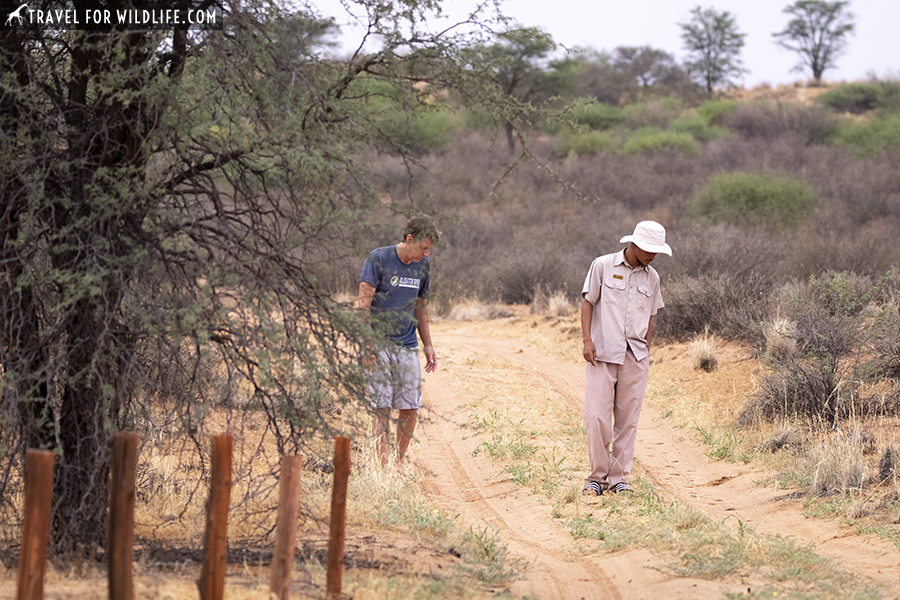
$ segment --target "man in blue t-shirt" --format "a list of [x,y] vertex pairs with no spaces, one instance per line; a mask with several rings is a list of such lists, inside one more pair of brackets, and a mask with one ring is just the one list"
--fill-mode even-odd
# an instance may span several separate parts
[[396,245],[374,249],[365,261],[360,275],[358,301],[359,308],[369,312],[374,326],[391,342],[377,352],[369,348],[363,348],[363,364],[372,365],[373,374],[369,387],[372,406],[375,412],[373,430],[382,463],[387,465],[390,447],[390,415],[392,409],[399,409],[397,432],[397,465],[402,463],[417,423],[417,411],[422,406],[421,374],[416,330],[422,340],[426,361],[425,372],[435,371],[437,359],[432,345],[426,308],[426,296],[430,283],[430,266],[428,256],[441,234],[428,216],[409,218],[403,233],[403,241]]

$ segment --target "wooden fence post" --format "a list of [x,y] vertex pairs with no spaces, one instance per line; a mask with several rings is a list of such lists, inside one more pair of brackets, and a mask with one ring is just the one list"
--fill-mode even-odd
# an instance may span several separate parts
[[207,524],[201,576],[198,583],[201,600],[224,600],[224,584],[227,565],[227,524],[232,482],[232,435],[226,434],[211,435],[211,466],[210,493],[207,506]]
[[131,432],[116,432],[113,437],[113,444],[111,460],[111,487],[110,494],[107,554],[109,600],[134,600],[133,567],[133,551],[134,513],[136,497],[136,487],[135,483],[139,434]]
[[297,530],[299,515],[303,460],[297,456],[282,456],[278,511],[277,515],[275,544],[272,558],[270,592],[278,600],[289,600],[293,565],[295,557]]
[[53,484],[54,456],[52,451],[28,449],[26,453],[24,478],[25,484],[25,500],[21,547],[19,561],[17,588],[17,600],[41,600],[43,593],[44,576],[49,542]]
[[333,490],[331,508],[330,536],[328,549],[326,591],[326,600],[339,600],[341,596],[343,559],[345,536],[347,491],[350,468],[350,438],[336,436],[335,441]]

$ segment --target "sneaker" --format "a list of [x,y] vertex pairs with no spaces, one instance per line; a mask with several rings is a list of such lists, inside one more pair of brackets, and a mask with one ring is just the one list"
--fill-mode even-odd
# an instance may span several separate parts
[[618,483],[614,485],[611,489],[614,493],[626,492],[630,492],[633,490],[628,483],[623,481]]
[[583,490],[583,496],[602,496],[602,489],[599,483],[595,481],[591,481],[586,484]]

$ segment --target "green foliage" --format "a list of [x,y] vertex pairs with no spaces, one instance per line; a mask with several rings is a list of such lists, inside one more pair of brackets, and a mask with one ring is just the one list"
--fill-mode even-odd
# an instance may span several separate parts
[[593,155],[607,151],[616,151],[619,147],[619,143],[614,133],[606,131],[589,131],[587,132],[574,132],[561,135],[555,146],[555,151],[558,157]]
[[734,172],[714,177],[696,193],[689,204],[689,214],[696,219],[706,219],[714,223],[724,222],[733,223],[770,223],[785,227],[796,228],[811,216],[817,204],[816,192],[809,183],[786,176],[770,176],[756,173]]
[[507,568],[508,564],[516,561],[509,560],[507,546],[501,542],[498,532],[485,527],[479,530],[470,527],[463,536],[462,551],[463,564],[460,569],[479,580],[488,583],[497,583],[503,581],[509,581],[515,578],[516,572],[511,568]]
[[654,127],[646,127],[635,131],[631,134],[622,149],[623,154],[649,154],[662,152],[671,149],[677,150],[689,156],[697,154],[700,147],[690,134],[673,131],[664,131]]
[[833,138],[835,142],[854,148],[861,155],[867,157],[900,146],[900,113],[892,113],[880,116],[874,116],[870,119],[859,123],[846,119],[841,122],[836,133]]
[[451,133],[460,124],[446,105],[435,100],[428,87],[405,87],[401,83],[368,77],[362,77],[351,82],[348,87],[349,93],[360,99],[367,110],[359,116],[372,123],[381,136],[379,147],[392,154],[403,153],[419,154],[439,149],[449,143]]
[[717,126],[722,124],[724,118],[728,115],[732,113],[737,109],[738,103],[733,100],[708,100],[699,107],[697,109],[698,114],[705,119],[711,125]]
[[683,109],[683,102],[677,98],[664,98],[651,102],[642,102],[632,103],[624,107],[623,111],[627,120],[629,127],[636,129],[649,126],[664,129],[668,127],[671,121],[681,116]]
[[817,102],[838,111],[859,114],[872,110],[876,107],[879,93],[877,85],[870,83],[850,83],[841,85],[834,89],[819,95],[816,99]]
[[702,142],[725,138],[731,135],[729,129],[719,126],[710,125],[708,119],[702,116],[699,115],[695,116],[686,116],[676,119],[671,123],[669,128],[672,132],[689,134],[696,140]]
[[[236,431],[263,423],[272,443],[237,449],[254,469],[278,463],[265,453],[296,453],[316,438],[335,404],[365,402],[367,374],[359,364],[360,340],[383,342],[352,306],[333,299],[383,232],[419,208],[412,201],[387,207],[377,201],[384,181],[372,175],[372,154],[387,150],[406,159],[445,143],[455,121],[442,103],[444,97],[478,108],[498,123],[517,117],[526,108],[500,86],[500,73],[510,74],[516,57],[490,55],[483,30],[497,31],[496,22],[473,33],[426,35],[419,26],[441,7],[435,2],[389,3],[361,0],[382,48],[340,61],[324,57],[320,46],[335,25],[305,10],[260,0],[230,6],[227,32],[117,31],[82,32],[17,29],[6,32],[0,59],[3,87],[0,102],[0,241],[0,391],[3,397],[0,468],[0,510],[13,510],[19,461],[27,447],[55,449],[59,456],[54,487],[54,547],[65,552],[92,553],[105,539],[110,437],[118,429],[152,432],[147,448],[165,454],[165,444],[193,449],[183,460],[204,469],[204,418],[213,413]],[[549,38],[528,29],[503,37],[526,58],[551,47]],[[251,487],[234,509],[240,518],[260,494]],[[244,472],[245,480],[261,486],[271,473]],[[100,0],[88,0],[82,8],[102,7]]]
[[572,120],[576,123],[585,125],[591,129],[601,131],[610,129],[625,122],[627,117],[621,108],[600,102],[579,104],[572,108],[571,115]]
[[404,152],[420,154],[425,152],[439,149],[447,145],[451,138],[451,134],[457,126],[457,121],[446,108],[435,107],[429,109],[425,112],[416,112],[411,115],[398,107],[387,115],[380,125],[380,131],[389,139],[392,146],[398,148]]

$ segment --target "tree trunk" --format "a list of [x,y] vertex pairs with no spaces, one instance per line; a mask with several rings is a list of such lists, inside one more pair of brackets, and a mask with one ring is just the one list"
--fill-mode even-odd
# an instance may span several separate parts
[[61,455],[54,485],[53,527],[56,550],[62,554],[81,554],[88,556],[106,541],[106,506],[108,494],[110,424],[114,419],[114,414],[109,414],[104,393],[110,394],[110,383],[115,391],[115,382],[104,381],[103,372],[104,350],[98,347],[98,337],[104,330],[103,324],[90,317],[96,310],[85,300],[79,300],[73,313],[79,316],[70,320],[67,330],[70,351],[65,377],[67,382],[62,395],[59,417],[59,435]]

